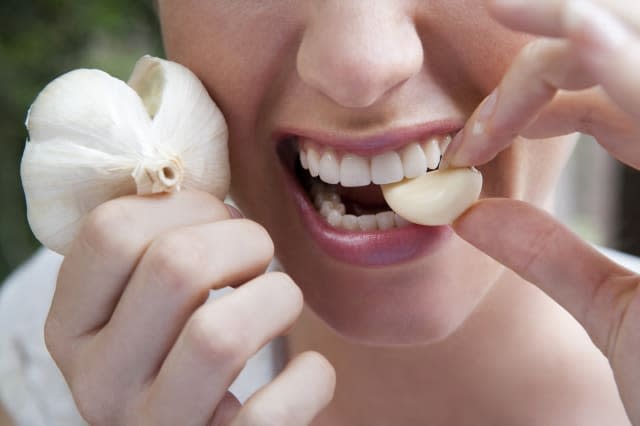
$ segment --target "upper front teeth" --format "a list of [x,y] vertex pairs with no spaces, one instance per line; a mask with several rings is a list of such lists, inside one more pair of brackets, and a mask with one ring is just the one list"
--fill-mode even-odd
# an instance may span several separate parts
[[433,138],[423,143],[414,142],[396,151],[389,151],[369,158],[346,152],[338,154],[331,149],[325,149],[311,141],[306,141],[300,145],[300,162],[303,168],[308,169],[311,175],[329,184],[340,184],[345,187],[355,187],[366,186],[372,183],[381,185],[398,182],[406,178],[414,178],[425,174],[429,170],[437,169],[442,154],[451,140],[450,136]]

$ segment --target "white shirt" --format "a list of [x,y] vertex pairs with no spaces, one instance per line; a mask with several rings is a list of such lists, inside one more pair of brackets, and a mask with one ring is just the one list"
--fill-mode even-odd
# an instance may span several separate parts
[[[58,270],[63,257],[42,248],[26,263],[11,275],[0,291],[0,400],[18,426],[73,426],[86,424],[80,417],[64,380],[45,347],[43,333],[45,319],[52,299]],[[284,365],[283,340],[276,340],[259,351],[247,364],[230,389],[242,403],[259,388],[272,380]],[[611,259],[629,269],[640,272],[640,258],[607,249],[599,249]],[[213,292],[212,298],[225,292]]]

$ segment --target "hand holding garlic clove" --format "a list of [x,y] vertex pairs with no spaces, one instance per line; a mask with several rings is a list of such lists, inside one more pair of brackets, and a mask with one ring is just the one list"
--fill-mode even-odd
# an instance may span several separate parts
[[223,200],[231,184],[227,142],[228,132],[224,117],[196,76],[186,68],[175,63],[145,55],[136,65],[128,85],[99,70],[82,69],[69,72],[50,83],[38,96],[29,111],[26,122],[29,134],[21,164],[21,175],[26,198],[28,221],[35,236],[43,245],[65,255],[86,214],[99,205],[113,198],[134,194],[140,195],[176,191],[184,187],[208,192]]

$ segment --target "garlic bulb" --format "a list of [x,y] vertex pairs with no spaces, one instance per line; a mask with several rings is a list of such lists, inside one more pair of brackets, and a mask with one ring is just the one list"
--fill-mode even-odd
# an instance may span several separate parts
[[182,187],[206,191],[222,199],[227,195],[230,181],[227,140],[228,131],[223,115],[211,99],[203,85],[191,71],[181,65],[145,55],[136,65],[128,85],[99,70],[82,69],[69,72],[50,83],[38,96],[29,111],[26,122],[29,134],[21,164],[21,175],[26,198],[28,220],[35,237],[47,247],[62,254],[66,253],[86,214],[105,201],[124,195],[178,191]]
[[477,200],[481,191],[483,180],[481,173],[472,168],[435,170],[414,179],[407,179],[401,182],[382,186],[383,195],[389,206],[401,217],[410,222],[422,225],[434,226],[450,224]]

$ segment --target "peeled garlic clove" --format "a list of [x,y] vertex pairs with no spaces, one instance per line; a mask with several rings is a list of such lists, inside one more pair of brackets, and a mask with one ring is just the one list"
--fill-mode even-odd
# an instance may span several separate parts
[[101,71],[83,69],[70,72],[51,82],[39,95],[30,109],[26,123],[29,134],[21,165],[21,174],[27,205],[28,220],[35,237],[52,250],[65,254],[76,235],[84,217],[90,210],[110,199],[125,195],[175,191],[183,187],[207,191],[222,199],[227,195],[230,181],[227,141],[227,127],[221,112],[209,97],[205,88],[193,73],[181,65],[151,57],[144,57],[137,64],[129,85]]
[[433,171],[414,179],[407,179],[401,182],[382,186],[383,195],[388,204],[399,216],[412,223],[429,226],[434,226],[450,224],[477,200],[480,194],[482,186],[482,175],[476,169],[466,168],[464,169],[449,169]]

